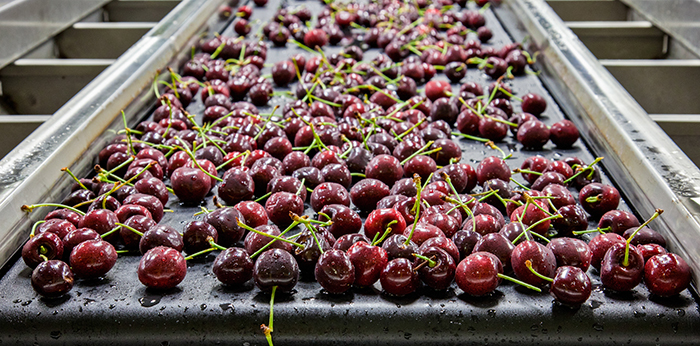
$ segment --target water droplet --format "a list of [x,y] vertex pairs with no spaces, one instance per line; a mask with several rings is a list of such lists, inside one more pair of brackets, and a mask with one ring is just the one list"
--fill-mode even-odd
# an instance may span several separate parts
[[156,305],[160,302],[161,298],[160,296],[147,296],[145,297],[139,298],[139,301],[142,307],[151,307]]
[[202,311],[206,309],[207,307],[207,305],[206,304],[202,304],[201,303],[200,308]]
[[232,309],[234,309],[233,305],[230,303],[223,303],[219,305],[222,310],[224,311]]
[[116,306],[117,305],[111,304],[109,305],[109,309],[114,309]]
[[675,322],[673,323],[672,324],[672,328],[674,333],[677,333],[678,332],[679,322]]
[[493,309],[489,309],[487,312],[487,314],[490,318],[494,318],[496,315],[496,310]]
[[594,323],[593,325],[593,329],[597,331],[602,331],[604,330],[604,326],[603,325],[598,323]]
[[21,306],[27,306],[32,303],[32,300],[27,300],[29,301],[23,301],[21,304]]
[[412,334],[407,332],[404,333],[404,337],[407,341],[408,340],[411,338]]
[[635,318],[642,318],[646,316],[647,314],[643,312],[635,311],[634,310],[633,314]]
[[590,305],[592,309],[596,309],[600,307],[603,303],[600,301],[595,300],[591,300]]
[[678,316],[682,316],[681,317],[685,316],[685,314],[686,314],[684,310],[680,309],[678,309],[677,312]]
[[21,302],[23,301],[20,299],[16,299],[12,302],[15,304],[17,304]]
[[59,339],[62,335],[63,334],[59,331],[52,331],[50,334],[51,338],[55,339]]

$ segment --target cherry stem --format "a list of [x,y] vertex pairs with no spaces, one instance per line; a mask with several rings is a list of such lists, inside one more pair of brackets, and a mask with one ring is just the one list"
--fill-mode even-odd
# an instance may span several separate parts
[[639,231],[664,212],[664,210],[660,209],[656,209],[654,214],[647,220],[636,229],[630,236],[626,242],[625,255],[622,264],[626,268],[629,264],[629,250],[632,239],[636,236]]
[[305,178],[302,178],[300,186],[295,193],[298,197],[300,194],[303,190],[305,186]]
[[121,228],[118,226],[99,236],[103,239],[118,231]]
[[535,270],[532,265],[532,261],[530,260],[526,260],[525,262],[525,266],[536,276],[539,278],[549,282],[553,282],[554,281],[553,279],[548,277],[541,274],[536,271]]
[[243,223],[237,218],[237,222],[238,226],[243,228],[251,232],[257,233],[257,234],[271,238],[291,244],[295,246],[303,248],[304,247],[303,245],[287,239],[279,236],[274,235],[259,231],[251,227],[246,225]]
[[351,176],[357,177],[366,178],[366,175],[362,173],[356,172],[352,173],[351,172]]
[[85,214],[84,212],[80,210],[73,207],[62,204],[52,203],[42,203],[44,204],[27,205],[23,205],[21,206],[21,210],[25,212],[32,212],[35,208],[42,207],[54,207],[67,209],[72,211],[80,215],[80,216],[84,216]]
[[541,172],[517,168],[511,172],[513,173],[511,174],[523,173],[527,174],[531,174],[540,176],[544,174]]
[[437,262],[434,260],[425,256],[415,253],[412,255],[415,257],[423,260],[426,261],[426,262],[430,268],[434,268],[436,266]]
[[65,172],[71,176],[82,189],[89,190],[71,171],[69,168],[65,167],[60,169],[62,170],[61,171]]
[[273,343],[271,334],[273,331],[273,312],[274,300],[276,293],[277,287],[279,286],[273,286],[271,294],[270,305],[269,327],[264,324],[261,325],[261,328],[265,336],[269,346],[273,346]]
[[143,233],[135,229],[134,228],[124,224],[120,223],[114,223],[118,226],[120,226],[126,228],[126,229],[131,231],[139,236],[143,236]]
[[524,190],[528,191],[532,190],[529,188],[517,181],[512,177],[510,177],[510,180]]
[[405,165],[408,161],[417,156],[420,155],[431,146],[434,142],[435,141],[429,141],[429,142],[417,151],[399,163],[402,165]]
[[248,150],[244,151],[246,152],[241,153],[230,159],[221,164],[220,166],[216,167],[217,172],[218,171],[225,167],[232,162],[241,157],[245,155],[247,157],[250,153],[250,151]]
[[181,149],[184,150],[198,168],[204,173],[213,179],[223,183],[223,179],[222,179],[217,176],[213,175],[203,168],[196,159],[194,155],[189,149],[183,140],[176,136],[175,138],[181,142],[183,146],[177,146]]
[[[412,209],[415,210],[415,215],[413,224],[409,235],[404,243],[405,245],[409,244],[416,228],[419,218],[422,204],[421,202],[421,198],[423,187],[421,183],[421,179],[419,175],[414,173],[413,179],[415,184],[417,188],[416,200]],[[426,182],[426,186],[431,177],[432,177],[433,173],[431,173]]]
[[584,168],[583,168],[573,175],[567,179],[563,181],[564,184],[568,184],[571,181],[575,179],[580,175],[589,170],[591,170],[591,174],[594,170],[594,166],[602,160],[603,160],[603,157],[598,157],[590,164]]
[[264,195],[253,201],[258,202],[259,202],[265,199],[271,195],[272,195],[273,192],[269,192]]
[[523,236],[527,239],[525,240],[531,240],[530,235],[534,233],[524,230],[512,241],[512,245],[513,243],[515,245],[519,239]]
[[501,153],[503,160],[506,160],[512,157],[512,153],[507,154],[499,147],[492,141],[491,140],[487,142],[484,145],[490,147],[491,149],[499,151]]
[[41,254],[38,256],[45,262],[50,260],[45,256],[46,255]]
[[[400,140],[405,136],[409,134],[415,129],[425,122],[427,119],[428,118],[424,118],[412,126],[404,132],[394,137],[398,140]],[[429,142],[432,144],[433,141]]]
[[496,276],[502,279],[507,280],[525,287],[537,292],[542,292],[540,288],[536,287],[525,282],[506,275],[499,273]]
[[211,247],[210,248],[202,250],[186,257],[183,259],[187,260],[185,261],[190,260],[200,255],[208,253],[212,251],[217,250],[217,248]]
[[488,139],[484,138],[470,135],[458,132],[451,132],[452,135],[458,136],[473,140],[483,142],[485,143],[491,141]]
[[609,227],[602,228],[598,227],[598,228],[592,230],[574,231],[571,233],[574,235],[578,235],[590,233],[596,233],[605,234],[605,233],[610,231],[611,229],[610,225]]
[[[257,256],[271,246],[276,240],[272,240],[263,246],[257,251],[251,255],[250,256],[251,260]],[[282,236],[296,227],[300,222],[295,220],[295,221],[291,222],[293,223],[282,232],[281,231],[280,236]]]
[[36,222],[35,222],[33,226],[30,234],[30,238],[34,237],[36,230],[37,227],[41,224],[45,223],[47,221],[45,220],[40,220]]

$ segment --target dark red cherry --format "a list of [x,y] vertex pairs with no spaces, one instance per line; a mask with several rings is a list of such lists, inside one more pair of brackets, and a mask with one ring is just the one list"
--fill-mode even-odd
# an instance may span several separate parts
[[442,230],[446,237],[450,238],[459,230],[461,226],[456,218],[450,215],[446,214],[438,213],[434,213],[420,218],[419,222],[422,223],[434,225]]
[[42,256],[50,260],[62,258],[64,250],[64,245],[61,239],[57,234],[50,232],[45,232],[36,235],[24,244],[22,251],[22,257],[26,265],[33,268],[45,261]]
[[592,183],[585,186],[580,190],[579,197],[579,202],[586,212],[587,212],[593,216],[599,216],[604,214],[609,211],[617,208],[620,200],[620,195],[617,189],[612,186],[599,183]]
[[[288,252],[292,252],[292,245],[286,242],[276,240],[270,237],[253,232],[249,232],[246,236],[244,242],[244,248],[249,254],[253,254],[269,243],[272,244],[267,248],[277,248]],[[254,228],[259,232],[280,237],[280,231],[278,227],[273,225],[263,225]]]
[[431,151],[433,149],[441,148],[441,150],[430,155],[435,161],[437,165],[447,166],[453,162],[457,162],[461,159],[462,155],[462,151],[458,144],[450,139],[444,138],[435,141],[431,147]]
[[509,272],[511,265],[511,255],[515,247],[509,240],[499,233],[489,233],[481,237],[474,246],[472,252],[487,252],[493,254],[498,257],[505,270]]
[[467,294],[474,296],[482,296],[493,292],[498,286],[501,280],[498,275],[503,273],[503,268],[499,258],[490,253],[484,252],[476,252],[469,255],[458,264],[455,275],[455,280],[459,288]]
[[271,221],[278,226],[285,228],[290,225],[293,221],[289,213],[291,213],[298,215],[302,215],[304,210],[304,203],[301,197],[295,194],[287,192],[275,192],[266,200],[265,209],[270,220]]
[[49,212],[44,219],[47,221],[51,219],[62,219],[68,221],[74,225],[74,226],[78,227],[79,224],[82,217],[81,215],[77,213],[67,209],[56,209],[56,210]]
[[637,230],[638,227],[634,227],[627,229],[623,234],[624,239],[629,239],[636,230],[637,232],[634,237],[630,242],[631,245],[637,245],[654,243],[666,248],[666,241],[664,237],[659,233],[650,228],[645,226],[638,231]]
[[476,243],[481,239],[481,235],[477,233],[472,231],[458,230],[451,238],[455,244],[459,251],[460,255],[460,259],[463,259],[470,254],[471,254]]
[[324,289],[329,292],[335,294],[340,294],[345,292],[352,287],[355,280],[355,269],[347,253],[341,250],[333,249],[324,252],[319,258],[315,268],[315,278]]
[[487,180],[494,179],[499,179],[505,181],[509,181],[511,176],[511,171],[505,161],[499,158],[494,156],[490,156],[481,161],[477,166],[476,170],[476,174],[479,185],[483,185]]
[[192,221],[185,227],[183,235],[184,247],[186,253],[191,254],[210,248],[209,239],[216,243],[218,240],[218,233],[212,225],[203,221]]
[[378,201],[390,194],[389,186],[380,180],[368,178],[369,179],[364,179],[355,184],[350,190],[350,197],[354,205],[363,211],[367,212],[375,209]]
[[419,253],[429,247],[436,247],[441,249],[445,251],[454,259],[455,263],[460,260],[459,250],[454,242],[449,238],[441,236],[437,236],[426,240],[421,244],[419,248]]
[[31,280],[31,284],[34,290],[40,295],[47,298],[55,298],[63,296],[72,289],[74,282],[74,278],[69,266],[65,262],[58,260],[50,260],[48,261],[42,262],[36,266],[32,272]]
[[640,223],[635,215],[630,212],[621,210],[614,209],[616,210],[611,210],[602,215],[598,224],[598,227],[602,229],[609,228],[609,232],[617,233],[621,235],[628,229],[640,226]]
[[543,122],[536,120],[531,120],[522,124],[518,127],[517,140],[526,148],[537,149],[541,148],[549,141],[550,135],[550,130]]
[[269,219],[264,207],[258,203],[253,201],[241,201],[233,207],[240,212],[243,216],[245,220],[245,224],[253,228],[257,228],[258,226],[267,225]]
[[625,239],[621,236],[617,234],[613,233],[607,233],[605,234],[600,234],[590,240],[588,244],[592,252],[591,265],[592,266],[597,269],[600,269],[601,263],[608,249],[614,244],[619,243],[625,245]]
[[[555,198],[550,199],[555,208],[560,208],[567,205],[572,205],[576,204],[576,199],[566,187],[562,185],[554,184],[549,184],[541,189],[543,195],[553,197]],[[561,175],[553,172],[548,172],[546,174],[551,174]]]
[[137,270],[139,281],[146,286],[153,289],[162,290],[166,290],[174,287],[184,280],[187,271],[187,267],[185,259],[179,251],[169,247],[159,246],[148,250],[141,259]]
[[587,216],[584,210],[577,204],[573,204],[571,205],[566,205],[561,207],[557,210],[557,214],[561,215],[561,218],[553,219],[552,218],[551,223],[560,236],[569,236],[573,234],[573,232],[586,230],[588,226]]
[[137,193],[124,198],[123,205],[133,204],[142,206],[146,208],[150,213],[152,217],[155,222],[160,222],[163,216],[163,205],[159,199],[153,196]]
[[646,262],[650,258],[654,256],[660,254],[664,254],[668,252],[661,246],[657,244],[649,243],[651,244],[645,244],[636,246],[638,251],[643,257],[645,261]]
[[571,266],[564,266],[558,268],[551,284],[550,289],[550,294],[560,303],[568,306],[577,307],[587,301],[591,294],[592,289],[592,285],[588,276],[582,268]]
[[359,241],[352,245],[347,251],[349,257],[355,268],[355,284],[359,286],[368,286],[373,284],[378,280],[383,269],[387,265],[388,259],[387,252],[380,247],[371,245],[363,241]]
[[579,139],[580,135],[579,131],[573,123],[569,120],[564,120],[559,121],[553,124],[550,129],[550,139],[557,147],[562,148],[569,148]]
[[328,43],[328,36],[324,30],[320,29],[310,29],[304,37],[304,44],[309,47],[313,49],[317,47],[322,47]]
[[[426,241],[432,238],[438,237],[445,238],[445,236],[441,229],[433,225],[419,223],[414,230],[412,227],[408,227],[403,231],[403,235],[407,237],[411,237],[410,239],[419,246],[420,246]],[[410,234],[413,229],[413,235]]]
[[166,225],[155,225],[145,232],[143,234],[139,243],[139,251],[143,254],[156,247],[162,246],[174,248],[176,251],[181,252],[184,246],[182,235],[173,228]]
[[449,97],[447,92],[451,92],[451,86],[448,82],[439,80],[432,80],[426,83],[425,90],[425,95],[430,101],[434,101],[440,98],[445,97]]
[[[359,215],[347,206],[340,204],[330,204],[323,207],[319,213],[318,221],[332,221],[332,224],[326,229],[338,238],[344,235],[359,232],[363,224]],[[327,219],[326,216],[330,217],[330,220]]]
[[523,96],[521,106],[523,112],[532,114],[538,116],[544,112],[546,108],[547,104],[544,98],[538,94],[532,93],[528,93]]
[[[456,264],[455,259],[444,250],[433,246],[424,248],[420,252],[421,255],[434,261],[434,265],[430,266],[430,262],[422,265],[422,266],[418,271],[420,279],[428,286],[436,290],[443,290],[448,288],[454,279],[456,270]],[[421,264],[425,260],[417,258],[414,261],[414,268]]]
[[407,238],[404,234],[393,234],[386,238],[382,244],[382,248],[386,251],[387,254],[390,259],[399,258],[406,258],[413,261],[414,257],[413,254],[418,252],[418,246],[414,242],[409,240],[406,244]]
[[[98,233],[91,229],[87,228],[81,228],[70,232],[63,239],[63,258],[68,262],[71,251],[74,247],[83,242],[89,240],[96,240],[101,239]],[[148,219],[152,222],[152,220]]]
[[[140,215],[134,215],[128,219],[123,223],[127,226],[132,228],[139,232],[144,233],[156,225],[156,222],[150,218]],[[120,227],[119,234],[126,248],[131,249],[138,249],[139,244],[141,239],[140,235],[125,227]]]
[[74,247],[70,255],[70,263],[73,273],[77,276],[83,278],[94,278],[104,276],[108,271],[112,269],[116,262],[118,256],[116,250],[113,245],[100,239],[95,240],[88,240],[81,243]]
[[626,243],[614,243],[607,251],[600,265],[600,279],[603,287],[621,292],[631,291],[642,281],[644,274],[644,268],[645,264],[642,255],[638,252],[634,246],[629,246],[629,250],[628,263],[624,263]]
[[380,279],[383,291],[392,295],[403,296],[412,293],[417,289],[420,284],[420,279],[418,274],[413,270],[413,266],[410,260],[403,258],[397,258],[388,262],[387,264],[381,272]]
[[242,168],[233,168],[225,172],[223,178],[223,182],[220,183],[217,193],[220,198],[229,205],[234,205],[243,200],[249,199],[253,197],[255,190],[255,184],[252,177]]
[[346,206],[350,206],[350,196],[345,188],[339,184],[330,182],[326,182],[319,185],[315,188],[310,197],[310,202],[312,207],[316,212],[320,211],[324,206],[332,204],[341,204]]
[[555,256],[558,267],[567,266],[572,266],[580,268],[585,272],[590,267],[592,256],[592,252],[588,245],[583,241],[579,239],[564,237],[552,239],[547,245],[547,246]]
[[491,234],[499,232],[501,226],[496,218],[491,215],[483,214],[479,214],[469,218],[464,221],[462,229],[468,231],[473,231],[483,236],[487,234]]
[[367,243],[371,242],[367,237],[362,234],[358,233],[347,234],[342,236],[338,238],[336,242],[334,243],[333,248],[338,250],[347,251],[353,245],[358,242],[363,241]]
[[[388,228],[391,228],[391,234],[401,234],[406,227],[406,223],[400,212],[394,209],[376,209],[369,214],[364,225],[364,231],[366,236],[372,240],[376,236],[381,237]],[[393,222],[389,227],[388,224]]]
[[678,294],[689,287],[691,279],[691,270],[688,264],[678,255],[671,253],[659,254],[654,256],[647,260],[644,269],[644,281],[647,287],[652,294],[663,297],[670,297]]
[[198,168],[193,168],[181,167],[174,171],[171,177],[171,183],[173,191],[180,201],[187,204],[193,204],[200,203],[209,192],[211,189],[211,178]]
[[554,277],[556,268],[556,258],[550,249],[546,248],[545,246],[534,241],[526,241],[517,245],[513,250],[511,257],[511,264],[514,272],[518,279],[535,286],[543,287],[549,282],[535,275],[526,265],[526,261],[530,261],[533,269],[538,273],[547,277]]
[[253,261],[245,250],[237,247],[230,247],[220,253],[216,258],[212,267],[213,272],[219,281],[226,285],[233,286],[242,285],[252,278],[254,263]]
[[290,253],[280,249],[274,248],[264,252],[259,256],[254,265],[253,272],[253,277],[255,284],[260,290],[268,292],[272,290],[276,285],[281,292],[289,292],[295,287],[299,277],[299,267],[296,260]]
[[119,221],[119,222],[123,223],[133,216],[140,215],[152,220],[152,216],[148,210],[144,207],[140,205],[132,204],[125,204],[115,211],[115,213]]
[[[73,224],[66,220],[60,219],[50,219],[45,222],[40,224],[36,229],[35,234],[49,233],[53,233],[57,235],[60,240],[70,232],[77,228]],[[82,218],[81,221],[82,224]]]
[[245,230],[237,224],[237,219],[244,223],[246,221],[241,212],[234,208],[228,207],[226,208],[220,208],[206,214],[204,221],[210,224],[217,230],[218,238],[217,243],[223,246],[232,246],[244,237]]
[[[115,228],[118,219],[115,213],[109,210],[103,209],[99,209],[88,212],[83,218],[80,224],[80,228],[89,228],[94,230],[101,235],[106,233]],[[111,235],[109,238],[114,239]]]
[[493,118],[483,117],[479,119],[478,128],[479,135],[484,138],[488,139],[495,142],[498,142],[502,140],[507,136],[509,127],[504,123],[498,121]]

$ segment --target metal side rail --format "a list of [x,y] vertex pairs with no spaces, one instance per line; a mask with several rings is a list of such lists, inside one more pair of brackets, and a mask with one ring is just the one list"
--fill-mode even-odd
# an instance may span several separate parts
[[178,53],[208,24],[217,25],[222,23],[207,23],[224,0],[184,0],[146,35],[60,109],[47,121],[0,161],[0,215],[4,216],[0,227],[0,266],[4,265],[13,254],[28,237],[31,223],[47,214],[39,209],[29,216],[20,210],[20,203],[30,204],[59,200],[71,185],[71,180],[59,170],[67,165],[79,175],[87,174],[91,168],[93,158],[104,143],[101,134],[119,122],[120,111],[124,109],[133,123],[140,115],[128,111],[141,108],[145,103],[143,96],[144,90],[148,90],[159,69],[171,63]]
[[693,278],[697,285],[700,276],[700,171],[593,55],[543,0],[506,0],[495,12],[515,41],[521,41],[529,34],[528,49],[539,52],[537,68],[542,71],[541,78],[571,119],[586,136],[593,151],[605,157],[604,167],[642,217],[649,217],[657,207],[666,210],[657,226],[668,240],[670,248],[685,258],[693,269]]

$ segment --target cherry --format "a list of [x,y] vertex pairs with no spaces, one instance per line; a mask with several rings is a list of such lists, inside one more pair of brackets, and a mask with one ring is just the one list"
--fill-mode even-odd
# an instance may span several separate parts
[[441,249],[448,253],[456,262],[460,260],[459,250],[454,242],[449,238],[441,236],[437,236],[426,240],[420,245],[419,252],[421,252],[429,247],[436,247]]
[[609,231],[615,233],[622,235],[627,229],[639,227],[640,223],[636,217],[631,212],[619,210],[615,209],[616,210],[611,210],[602,215],[597,226],[602,229],[606,229],[609,228]]
[[545,99],[541,95],[533,93],[528,93],[523,96],[521,106],[523,112],[532,114],[538,116],[544,112],[547,106]]
[[494,179],[499,179],[505,181],[509,181],[511,176],[511,171],[505,161],[500,158],[494,156],[490,156],[481,161],[477,166],[476,170],[476,174],[479,185],[483,185],[487,180]]
[[184,280],[187,270],[186,262],[181,253],[177,250],[169,247],[157,246],[147,251],[141,259],[137,270],[139,281],[146,286],[153,289],[162,290],[166,290],[174,287]]
[[419,223],[428,224],[434,225],[440,229],[444,233],[446,237],[452,237],[460,228],[460,224],[456,218],[450,215],[441,213],[435,213],[428,215],[422,216],[419,221]]
[[630,244],[635,245],[649,244],[652,243],[658,244],[665,248],[666,244],[666,239],[659,233],[655,231],[648,227],[643,227],[637,231],[638,226],[636,227],[632,227],[628,229],[623,233],[623,237],[628,240],[636,232],[637,232],[634,236],[634,238],[630,240]]
[[595,268],[600,270],[602,261],[609,248],[614,244],[620,243],[624,245],[625,239],[621,236],[617,234],[613,233],[607,233],[603,234],[600,234],[595,237],[589,241],[588,245],[592,252],[591,265]]
[[183,167],[175,169],[171,176],[171,183],[174,193],[182,203],[193,204],[201,202],[211,189],[212,187],[212,179],[201,170],[197,168],[192,168]]
[[351,260],[347,253],[341,250],[333,249],[324,252],[319,258],[315,268],[315,278],[324,289],[329,292],[335,294],[340,294],[345,292],[352,287],[355,280],[355,269]]
[[254,265],[253,261],[245,250],[235,247],[230,247],[220,253],[216,258],[212,267],[213,272],[219,281],[226,285],[233,286],[242,285],[253,277],[253,269]]
[[497,233],[500,229],[502,227],[499,223],[497,219],[491,215],[483,214],[479,214],[465,220],[462,228],[463,230],[476,232],[482,236],[489,234]]
[[[303,273],[311,273],[317,263],[319,258],[324,251],[332,249],[334,238],[329,239],[321,234],[321,232],[316,232],[310,229],[300,232],[295,241],[303,246],[295,247],[293,254],[299,265]],[[316,237],[312,232],[316,233]]]
[[371,160],[366,167],[365,172],[366,177],[379,180],[390,186],[394,184],[398,180],[402,178],[404,174],[403,169],[398,159],[389,155],[378,155]]
[[[414,267],[418,268],[418,273],[421,280],[428,286],[436,290],[444,290],[448,288],[454,279],[456,270],[456,266],[455,259],[444,250],[440,248],[431,246],[421,250],[420,254],[423,258],[416,258],[414,262]],[[427,262],[424,258],[428,259]]]
[[433,101],[430,114],[430,121],[436,121],[443,120],[450,124],[454,123],[459,113],[459,110],[456,104],[449,98],[444,97]]
[[83,278],[95,278],[105,275],[115,265],[118,255],[113,245],[100,239],[84,241],[73,248],[70,255],[70,263],[73,273],[77,276]]
[[[101,235],[106,233],[110,231],[115,228],[118,219],[115,213],[109,210],[103,209],[97,209],[87,213],[83,218],[80,223],[80,228],[89,228],[94,230]],[[107,237],[111,239],[117,239],[112,236]]]
[[[526,171],[536,172],[543,173],[545,169],[546,169],[550,162],[548,159],[541,156],[531,156],[526,159],[521,166],[521,170]],[[535,182],[540,176],[540,175],[532,173],[521,172],[522,177],[531,184]]]
[[[156,225],[156,222],[149,218],[141,215],[134,215],[122,223],[131,228],[123,227],[119,227],[119,234],[126,248],[131,249],[137,249],[143,233],[147,232],[150,229]],[[133,229],[140,233],[133,232],[130,228]]]
[[550,294],[560,303],[568,306],[577,307],[587,301],[591,294],[592,289],[592,285],[588,276],[581,268],[573,266],[562,266],[557,269],[550,287]]
[[188,223],[184,230],[183,238],[185,253],[192,254],[211,248],[210,241],[217,242],[218,240],[218,234],[215,228],[211,225],[203,221],[193,221]]
[[[600,266],[600,280],[604,287],[616,291],[623,292],[630,291],[636,287],[643,279],[645,262],[642,256],[634,246],[628,246],[624,243],[614,243],[607,251],[604,256]],[[627,248],[630,256],[625,256]]]
[[57,209],[48,213],[44,219],[47,221],[51,219],[62,219],[68,221],[77,227],[79,224],[82,217],[81,215],[75,212],[68,209]]
[[318,168],[312,167],[303,167],[298,169],[293,172],[292,177],[296,178],[296,179],[305,181],[305,185],[311,188],[314,188],[322,183],[326,182],[325,181],[321,172]]
[[345,235],[359,232],[363,224],[359,215],[347,206],[340,204],[330,204],[323,207],[319,213],[318,220],[321,221],[330,221],[333,223],[326,229],[337,238]]
[[152,217],[155,222],[160,222],[163,216],[163,205],[161,201],[157,198],[153,196],[138,193],[129,196],[124,199],[123,205],[132,204],[139,205],[145,207],[150,213]]
[[355,184],[350,190],[350,197],[354,205],[362,211],[369,211],[374,210],[377,206],[377,202],[390,194],[389,186],[380,180],[368,178],[369,179],[364,179]]
[[649,260],[648,259],[658,254],[663,254],[667,253],[667,252],[664,247],[661,246],[657,244],[649,243],[651,244],[646,244],[638,245],[637,248],[638,252],[643,256],[645,263]]
[[507,136],[508,132],[508,125],[498,121],[493,118],[483,117],[479,119],[478,130],[481,137],[488,139],[495,142],[498,142],[502,140]]
[[156,247],[169,247],[174,249],[179,252],[184,248],[183,236],[173,228],[165,225],[155,225],[145,232],[143,234],[139,243],[139,251],[143,254]]
[[509,271],[511,267],[511,256],[515,246],[505,237],[499,233],[488,233],[490,234],[483,235],[476,243],[473,248],[472,252],[486,252],[491,253],[497,256],[506,271]]
[[487,252],[474,252],[466,257],[458,264],[455,274],[455,280],[459,288],[467,294],[474,296],[481,296],[486,295],[494,291],[500,283],[501,279],[499,275],[503,273],[503,267],[497,256]]
[[557,214],[561,216],[561,218],[556,218],[551,220],[551,223],[560,236],[567,236],[571,235],[575,232],[584,231],[588,226],[587,216],[584,210],[577,204],[573,204],[571,205],[566,205],[561,207],[557,210]]
[[407,237],[402,234],[392,234],[383,241],[382,247],[386,252],[390,259],[399,258],[406,258],[410,260],[414,258],[413,254],[418,252],[418,247],[413,241],[409,240],[407,242]]
[[358,233],[349,233],[351,234],[346,234],[338,238],[334,244],[332,248],[348,252],[347,251],[350,247],[356,243],[361,241],[365,242],[369,244],[371,242],[367,237],[362,234]]
[[579,131],[573,123],[569,120],[564,119],[551,125],[550,132],[550,139],[557,147],[562,148],[569,148],[579,139],[580,135]]
[[65,261],[68,261],[71,252],[74,247],[83,242],[89,240],[96,240],[101,239],[99,234],[93,230],[88,228],[82,228],[69,232],[63,239],[63,257]]
[[328,43],[328,36],[324,30],[320,29],[310,29],[304,37],[304,44],[309,47],[313,49],[317,47],[322,47]]
[[50,298],[55,298],[63,296],[72,289],[74,282],[74,278],[69,266],[65,262],[58,260],[49,260],[40,263],[33,269],[31,277],[31,284],[34,290],[43,297]]
[[382,236],[387,230],[391,230],[390,234],[402,234],[402,233],[406,227],[406,223],[400,212],[394,209],[376,209],[369,214],[364,225],[364,232],[367,237],[373,239],[378,236]]
[[678,294],[689,287],[691,279],[691,270],[688,264],[678,255],[670,253],[659,254],[652,257],[647,260],[644,266],[644,281],[647,287],[652,294],[663,297],[670,297]]
[[246,220],[242,213],[236,209],[231,207],[227,207],[225,208],[220,208],[206,214],[204,221],[213,226],[216,230],[218,235],[218,239],[217,243],[223,246],[232,246],[243,238],[246,230],[237,225],[237,220]]
[[302,198],[295,194],[287,192],[276,192],[269,197],[266,203],[265,209],[271,221],[281,227],[285,227],[292,223],[290,212],[299,215],[303,213],[304,206]]
[[511,257],[511,265],[516,276],[521,280],[529,284],[542,287],[549,282],[535,275],[527,266],[526,261],[529,261],[536,272],[547,277],[554,277],[556,268],[556,258],[551,250],[543,245],[531,240],[518,244],[513,250]]
[[233,207],[242,214],[244,218],[244,223],[248,226],[253,228],[257,228],[258,226],[267,225],[269,219],[264,207],[258,203],[253,201],[241,201]]
[[[53,233],[57,235],[60,240],[70,232],[77,228],[70,222],[66,220],[60,219],[50,219],[45,222],[40,224],[36,229],[36,234]],[[82,218],[81,221],[82,224]]]
[[119,221],[119,222],[123,223],[133,216],[140,215],[152,220],[152,216],[148,210],[144,207],[140,205],[132,204],[125,204],[116,210],[115,213]]
[[368,286],[374,284],[379,278],[381,273],[386,266],[388,261],[388,256],[385,250],[380,247],[371,245],[369,243],[362,241],[357,241],[346,251],[355,269],[355,285],[362,286]]
[[262,253],[254,264],[253,273],[253,278],[256,286],[262,291],[269,292],[275,287],[283,292],[289,292],[295,287],[299,277],[299,266],[293,256],[288,252],[277,248],[273,248]]
[[568,266],[573,266],[582,269],[584,272],[587,271],[591,263],[592,257],[592,252],[588,245],[581,240],[573,238],[562,237],[553,239],[545,246],[550,249],[556,258],[557,267]]
[[229,205],[234,205],[239,202],[253,197],[255,189],[255,183],[250,175],[243,169],[235,167],[225,172],[223,180],[219,186],[217,192],[218,196]]
[[294,151],[285,156],[282,160],[282,167],[285,173],[285,174],[289,175],[298,169],[303,167],[307,167],[311,166],[311,160],[307,155],[302,152],[298,151]]
[[440,80],[432,80],[425,84],[425,95],[430,101],[434,101],[440,98],[444,97],[448,97],[448,93],[451,92],[451,86],[448,82]]
[[350,196],[345,188],[338,183],[326,182],[317,186],[313,191],[310,198],[310,203],[315,212],[319,212],[324,206],[332,204],[341,204],[346,206],[350,206]]
[[536,120],[531,120],[519,125],[517,133],[517,139],[525,148],[538,149],[543,147],[550,139],[550,130],[543,122]]
[[292,252],[292,245],[286,242],[278,241],[272,237],[263,235],[264,234],[275,236],[280,236],[281,234],[279,228],[273,225],[263,225],[254,228],[261,233],[253,232],[249,232],[246,236],[244,242],[244,249],[250,254],[255,254],[259,250],[265,246],[269,248],[277,248],[288,252]]
[[380,276],[380,280],[383,290],[391,295],[402,296],[412,293],[417,289],[420,284],[420,277],[414,270],[413,266],[410,260],[403,258],[397,258],[388,262],[381,272]]
[[604,214],[609,211],[617,208],[620,200],[620,195],[617,189],[612,186],[599,183],[592,183],[585,186],[580,190],[579,197],[579,203],[587,212],[593,216],[599,216]]
[[46,260],[61,259],[64,251],[64,245],[61,239],[57,234],[50,232],[45,232],[36,235],[24,244],[21,254],[25,264],[31,268],[34,268]]

